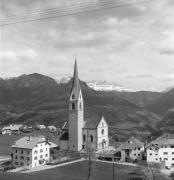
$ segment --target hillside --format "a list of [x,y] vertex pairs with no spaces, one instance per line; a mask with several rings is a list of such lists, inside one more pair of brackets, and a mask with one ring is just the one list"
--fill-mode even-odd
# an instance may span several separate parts
[[[53,124],[57,125],[61,125],[64,121],[68,120],[68,100],[72,82],[72,80],[66,84],[57,84],[55,80],[46,76],[38,74],[33,74],[29,75],[23,75],[16,78],[5,80],[1,80],[0,93],[0,121],[1,125],[10,123],[14,122],[30,124],[41,123],[48,125]],[[82,91],[85,105],[85,118],[96,117],[94,116],[103,114],[106,118],[108,122],[109,126],[112,126],[111,130],[111,134],[116,134],[116,136],[128,136],[131,134],[142,134],[142,136],[147,135],[151,132],[155,130],[155,126],[157,122],[161,119],[156,115],[126,100],[114,95],[104,92],[98,92],[91,89],[83,82],[81,82]]]
[[158,125],[157,126],[161,131],[174,133],[174,109],[171,109],[167,111],[164,116],[161,122],[156,124]]
[[163,95],[163,93],[162,92],[158,92],[144,91],[137,91],[133,92],[125,91],[120,92],[118,91],[109,91],[111,92],[107,92],[107,94],[109,93],[110,95],[114,95],[127,100],[139,106],[144,107],[148,105],[153,103]]
[[146,106],[147,109],[161,116],[165,116],[164,115],[169,109],[174,108],[174,89],[171,89],[171,90],[165,93],[159,98],[149,105]]

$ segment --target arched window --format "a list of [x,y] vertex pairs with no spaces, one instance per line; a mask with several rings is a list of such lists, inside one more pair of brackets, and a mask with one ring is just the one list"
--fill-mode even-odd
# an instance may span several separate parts
[[104,135],[104,129],[102,129],[101,132],[102,135]]
[[74,94],[72,94],[72,99],[74,99]]
[[72,110],[75,110],[75,103],[72,103]]
[[93,141],[93,135],[90,135],[90,139],[92,143]]

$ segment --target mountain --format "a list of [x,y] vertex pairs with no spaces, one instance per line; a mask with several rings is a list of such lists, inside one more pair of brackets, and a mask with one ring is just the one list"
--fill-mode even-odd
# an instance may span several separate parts
[[174,88],[172,89],[171,90],[167,92],[162,94],[160,98],[158,98],[152,103],[146,106],[146,110],[147,109],[161,116],[165,116],[163,115],[170,109],[174,108]]
[[163,93],[159,92],[143,91],[138,91],[132,92],[126,91],[122,92],[116,91],[112,91],[110,92],[106,92],[110,94],[110,95],[114,95],[129,101],[129,102],[133,102],[132,103],[137,105],[141,107],[144,107],[150,104],[151,104],[161,97]]
[[[68,100],[70,91],[72,84],[72,79],[66,84],[59,84],[53,79],[47,76],[36,74],[24,75],[14,78],[4,80],[0,80],[0,122],[2,126],[9,123],[22,123],[31,124],[42,123],[46,125],[50,125],[53,124],[58,126],[68,119]],[[85,118],[95,117],[97,115],[104,115],[110,127],[110,135],[114,136],[114,138],[121,137],[129,136],[133,134],[139,134],[139,136],[145,136],[152,132],[156,130],[156,125],[161,119],[155,114],[149,111],[144,109],[133,103],[114,94],[103,92],[96,91],[88,87],[87,84],[81,81],[80,83],[81,85],[84,101],[85,109]]]
[[130,91],[127,89],[123,86],[119,84],[113,82],[109,82],[104,80],[105,81],[95,81],[87,82],[87,85],[91,88],[97,91]]

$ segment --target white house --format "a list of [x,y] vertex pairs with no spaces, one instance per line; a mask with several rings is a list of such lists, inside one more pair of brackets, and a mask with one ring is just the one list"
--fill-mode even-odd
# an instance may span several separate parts
[[36,124],[36,129],[41,130],[45,130],[47,128],[45,127],[47,126],[38,124],[37,126]]
[[102,116],[85,119],[84,116],[84,105],[82,93],[78,76],[77,64],[75,60],[75,62],[73,80],[72,88],[70,93],[69,102],[69,119],[65,125],[64,129],[67,129],[60,138],[60,143],[59,145],[61,150],[63,150],[67,149],[71,151],[79,151],[83,150],[85,151],[92,150],[96,151],[100,149],[104,149],[108,147],[109,146],[108,129],[108,125],[104,117]]
[[144,151],[144,143],[139,140],[133,136],[131,137],[126,141],[120,145],[119,149],[121,152],[121,161],[137,160],[142,160],[142,154]]
[[51,132],[55,132],[57,129],[55,126],[51,125],[46,127],[48,128],[47,129]]
[[49,143],[44,136],[30,136],[28,137],[24,137],[16,141],[14,145],[12,145],[12,160],[14,167],[19,167],[32,168],[37,166],[42,165],[48,162],[50,158],[50,150]]
[[155,140],[146,145],[146,149],[147,161],[149,163],[161,163],[168,167],[174,166],[174,134],[165,134],[159,137]]
[[11,135],[12,133],[19,134],[20,132],[20,128],[24,125],[20,124],[11,124],[8,126],[6,126],[2,128],[2,134],[5,135],[6,134]]

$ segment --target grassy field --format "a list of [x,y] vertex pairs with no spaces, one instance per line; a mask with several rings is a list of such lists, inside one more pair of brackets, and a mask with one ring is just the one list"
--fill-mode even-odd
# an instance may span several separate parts
[[[16,180],[20,179],[25,180],[87,180],[88,172],[88,161],[85,161],[81,162],[69,165],[43,171],[28,174],[10,173],[0,173],[0,180]],[[112,168],[112,164],[108,163],[98,162],[92,162],[91,167],[91,174],[89,180],[113,180],[113,176],[112,175],[113,173]],[[129,172],[133,172],[137,167],[128,166],[120,165],[115,165],[115,180],[128,180],[128,174]],[[163,177],[156,177],[157,180],[168,180]]]

